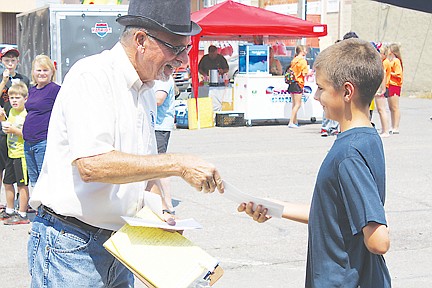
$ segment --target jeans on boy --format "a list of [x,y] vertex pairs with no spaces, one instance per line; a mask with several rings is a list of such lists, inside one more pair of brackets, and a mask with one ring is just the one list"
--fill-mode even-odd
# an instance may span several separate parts
[[34,187],[37,181],[41,171],[45,153],[47,140],[44,140],[36,143],[25,141],[24,144],[24,150],[27,166],[28,174],[31,186]]

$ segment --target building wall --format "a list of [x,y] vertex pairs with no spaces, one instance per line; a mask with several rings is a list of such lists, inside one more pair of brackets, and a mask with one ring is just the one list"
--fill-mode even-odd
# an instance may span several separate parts
[[368,0],[353,0],[352,21],[351,20],[352,29],[363,39],[370,41],[386,42],[390,43],[395,42],[400,44],[404,69],[404,80],[402,90],[402,95],[412,95],[432,92],[432,82],[431,78],[432,72],[432,14],[421,12],[380,3]]

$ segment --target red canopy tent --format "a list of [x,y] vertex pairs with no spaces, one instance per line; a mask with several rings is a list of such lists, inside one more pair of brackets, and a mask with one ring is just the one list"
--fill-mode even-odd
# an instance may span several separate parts
[[192,37],[192,43],[193,47],[189,54],[192,77],[192,82],[194,97],[198,98],[198,50],[200,38],[220,36],[229,36],[233,40],[245,40],[252,35],[276,36],[289,37],[318,37],[327,35],[327,25],[309,22],[298,18],[239,3],[229,0],[218,4],[198,11],[191,14],[192,20],[201,26],[202,30],[199,34]]

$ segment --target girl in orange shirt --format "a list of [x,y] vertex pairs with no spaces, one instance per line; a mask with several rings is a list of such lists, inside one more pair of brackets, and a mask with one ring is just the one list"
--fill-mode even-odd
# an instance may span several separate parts
[[386,98],[388,98],[388,91],[390,78],[391,66],[390,62],[387,58],[388,47],[382,46],[379,50],[383,63],[384,72],[385,72],[384,78],[382,84],[378,90],[375,95],[375,101],[378,113],[379,113],[381,125],[381,132],[380,137],[390,137],[389,130],[389,124],[388,115],[386,109]]
[[397,44],[390,44],[387,58],[389,59],[391,66],[389,85],[389,93],[388,100],[391,117],[391,134],[399,134],[400,113],[399,106],[399,98],[401,93],[401,89],[403,81],[403,70],[402,59],[399,47]]
[[305,77],[308,73],[308,69],[307,62],[305,58],[307,51],[307,47],[304,45],[298,45],[296,48],[296,54],[294,58],[291,62],[290,66],[294,73],[296,81],[295,83],[289,85],[288,90],[291,96],[292,102],[292,110],[291,115],[288,126],[290,128],[298,128],[297,113],[301,106],[302,94],[303,96],[304,80]]

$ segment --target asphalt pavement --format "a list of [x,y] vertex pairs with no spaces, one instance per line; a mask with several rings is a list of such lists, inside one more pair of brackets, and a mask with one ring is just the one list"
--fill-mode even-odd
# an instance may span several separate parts
[[[311,198],[317,172],[321,162],[334,141],[334,137],[320,137],[320,123],[302,125],[300,129],[289,129],[285,124],[260,125],[249,127],[218,127],[196,130],[177,129],[172,135],[169,151],[179,153],[192,153],[200,156],[216,165],[224,179],[245,192],[256,196],[273,198],[291,202],[308,203]],[[172,193],[178,215],[183,218],[193,217],[204,226],[203,230],[188,231],[184,234],[219,260],[226,274],[213,286],[230,288],[245,287],[250,288],[267,287],[304,287],[307,244],[307,225],[280,219],[273,219],[263,224],[259,224],[236,212],[236,205],[217,193],[203,194],[195,191],[178,178],[172,178]],[[385,258],[391,274],[393,286],[407,288],[428,287],[432,281],[432,224],[432,123],[432,100],[401,97],[401,121],[400,134],[383,139],[387,165],[387,198],[385,207],[388,215],[391,237],[391,247]],[[5,226],[0,224],[0,251],[2,258],[0,265],[0,282],[2,287],[29,287],[26,247],[30,225]],[[378,115],[375,111],[373,121],[380,127]],[[4,191],[0,198],[4,204]]]

